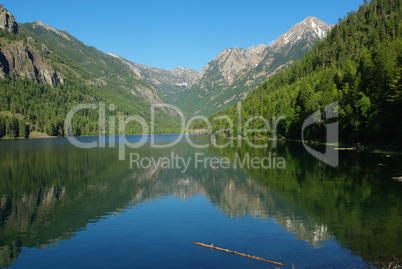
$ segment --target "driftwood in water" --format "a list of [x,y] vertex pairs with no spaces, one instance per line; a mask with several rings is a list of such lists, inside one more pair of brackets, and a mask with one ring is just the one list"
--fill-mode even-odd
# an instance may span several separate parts
[[227,249],[223,249],[218,247],[214,247],[212,243],[212,245],[207,245],[202,243],[194,242],[192,243],[194,244],[205,247],[218,250],[221,251],[238,255],[254,259],[270,263],[282,266],[286,266],[284,264],[272,261],[267,260],[257,257],[241,253],[235,252],[237,251],[232,251]]

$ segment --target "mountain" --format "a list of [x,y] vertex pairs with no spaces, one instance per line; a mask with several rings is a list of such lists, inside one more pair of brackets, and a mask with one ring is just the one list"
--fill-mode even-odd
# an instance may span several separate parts
[[245,49],[241,48],[227,48],[220,53],[199,72],[183,67],[167,70],[151,67],[133,62],[111,53],[109,55],[121,60],[139,77],[151,85],[170,102],[177,106],[189,115],[209,115],[238,102],[243,99],[256,87],[271,76],[301,58],[307,51],[313,47],[317,40],[324,38],[331,27],[317,18],[307,17],[306,19],[292,27],[289,31],[283,34],[269,46],[262,44]]
[[290,30],[282,35],[269,46],[262,44],[247,49],[237,48],[229,48],[224,50],[205,66],[190,85],[173,100],[173,103],[178,106],[191,115],[208,115],[230,106],[245,98],[252,90],[277,72],[287,67],[295,61],[300,59],[307,51],[311,49],[318,40],[323,39],[331,28],[328,24],[314,17],[307,17],[306,19],[292,27]]
[[178,93],[182,91],[195,79],[198,72],[192,69],[189,69],[185,67],[181,67],[175,68],[171,70],[167,70],[159,68],[155,68],[141,64],[135,63],[110,52],[109,55],[119,59],[129,66],[132,71],[139,77],[151,85],[166,98],[170,102],[174,101]]
[[[164,103],[157,91],[141,79],[120,61],[96,49],[95,47],[87,46],[64,30],[62,31],[56,29],[39,21],[32,23],[25,23],[23,26],[66,55],[83,68],[90,74],[90,78],[86,82],[87,84],[104,85],[112,85],[116,87],[124,89],[130,92],[134,95],[152,104],[159,103]],[[128,79],[124,78],[125,75]]]
[[[243,117],[259,116],[269,120],[273,117],[287,116],[278,126],[279,134],[288,138],[301,139],[302,131],[306,140],[317,140],[326,143],[326,125],[329,121],[323,120],[303,130],[304,124],[312,113],[321,111],[325,118],[329,111],[325,109],[329,104],[337,102],[334,114],[339,125],[339,142],[354,144],[354,142],[367,143],[372,145],[389,147],[393,150],[402,148],[402,94],[402,25],[401,2],[394,0],[373,0],[368,4],[366,2],[334,26],[325,39],[320,42],[299,61],[271,78],[256,89],[242,103],[242,113]],[[236,105],[211,116],[224,115],[231,117],[234,122],[237,117]],[[281,42],[289,44],[300,37],[284,35]],[[254,121],[253,128],[264,129],[262,121]],[[214,123],[214,129],[228,128],[223,123]]]
[[[166,99],[150,85],[140,78],[123,62],[94,48],[86,45],[64,30],[60,31],[39,21],[31,23],[20,24],[16,23],[14,16],[1,5],[0,10],[0,137],[25,137],[30,134],[43,133],[54,136],[65,136],[64,121],[68,111],[78,104],[105,102],[107,106],[113,104],[116,109],[106,111],[107,115],[141,116],[145,121],[150,122],[151,118],[151,104],[165,103]],[[99,126],[98,111],[78,112],[73,119],[73,127],[70,131],[75,135],[99,135],[99,129],[108,130],[108,123],[104,126]],[[174,111],[169,109],[160,109],[155,112],[156,127],[154,132],[169,132],[179,128],[178,118]],[[142,126],[137,122],[133,122],[127,125],[126,132],[131,134],[142,132]]]

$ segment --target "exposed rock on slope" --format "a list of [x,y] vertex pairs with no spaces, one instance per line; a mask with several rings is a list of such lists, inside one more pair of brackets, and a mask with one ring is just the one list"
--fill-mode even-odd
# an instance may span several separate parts
[[65,79],[63,74],[56,72],[46,59],[43,52],[32,46],[29,42],[23,41],[17,41],[6,44],[1,44],[0,51],[0,77],[3,78],[7,75],[10,75],[14,77],[22,77],[27,79],[36,83],[46,83],[55,87],[59,82],[63,83]]
[[199,84],[204,87],[210,86],[208,80],[202,80],[209,75],[211,75],[217,71],[219,72],[222,77],[217,81],[209,81],[215,84],[227,84],[227,85],[231,84],[240,73],[244,73],[254,68],[261,62],[264,57],[264,51],[267,46],[264,44],[259,44],[261,45],[251,47],[247,49],[239,48],[228,48],[224,50],[220,53],[210,62],[205,66],[197,76],[197,78],[190,84],[190,88],[194,85]]

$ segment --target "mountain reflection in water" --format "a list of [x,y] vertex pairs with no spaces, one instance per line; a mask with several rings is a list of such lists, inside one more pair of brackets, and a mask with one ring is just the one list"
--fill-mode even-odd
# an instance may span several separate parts
[[[192,162],[185,173],[178,169],[165,169],[151,165],[148,169],[130,168],[129,161],[119,161],[116,150],[107,148],[88,150],[78,149],[64,142],[48,145],[46,141],[9,141],[0,143],[0,174],[0,267],[8,266],[17,260],[23,248],[45,248],[75,236],[87,228],[89,223],[98,222],[111,214],[122,213],[129,208],[170,196],[185,200],[200,194],[229,218],[246,218],[273,219],[297,239],[306,241],[312,249],[321,247],[323,241],[334,240],[367,262],[381,262],[392,257],[402,257],[399,245],[402,238],[402,184],[389,180],[401,159],[341,152],[339,168],[329,168],[312,158],[296,143],[279,144],[277,148],[269,150],[286,159],[286,169],[217,169],[197,167]],[[206,156],[233,159],[234,153],[242,154],[249,153],[253,156],[266,156],[268,150],[255,150],[244,144],[240,147],[220,149],[211,148],[196,150],[183,141],[173,148],[163,149],[152,149],[149,145],[130,151],[145,156],[170,156],[172,151],[184,158],[193,157],[195,152],[202,152]],[[387,164],[387,171],[377,165],[380,161]]]

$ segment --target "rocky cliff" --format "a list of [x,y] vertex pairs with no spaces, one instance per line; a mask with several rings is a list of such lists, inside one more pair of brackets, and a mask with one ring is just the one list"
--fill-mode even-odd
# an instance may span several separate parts
[[21,36],[16,22],[14,16],[1,5],[0,8],[0,28],[3,32],[8,30],[9,34],[3,34],[0,44],[0,78],[4,78],[9,76],[15,78],[21,77],[36,83],[46,83],[54,87],[59,83],[63,83],[65,79],[64,75],[56,71],[48,61],[46,55],[52,53],[44,44],[40,45],[32,38],[30,37]]
[[49,63],[44,55],[44,51],[39,50],[33,46],[30,42],[36,42],[32,40],[26,41],[17,40],[19,41],[7,43],[2,43],[0,46],[0,77],[3,78],[9,76],[16,78],[18,77],[22,77],[36,83],[45,83],[55,87],[58,83],[63,83],[65,79],[64,75],[56,71]]

